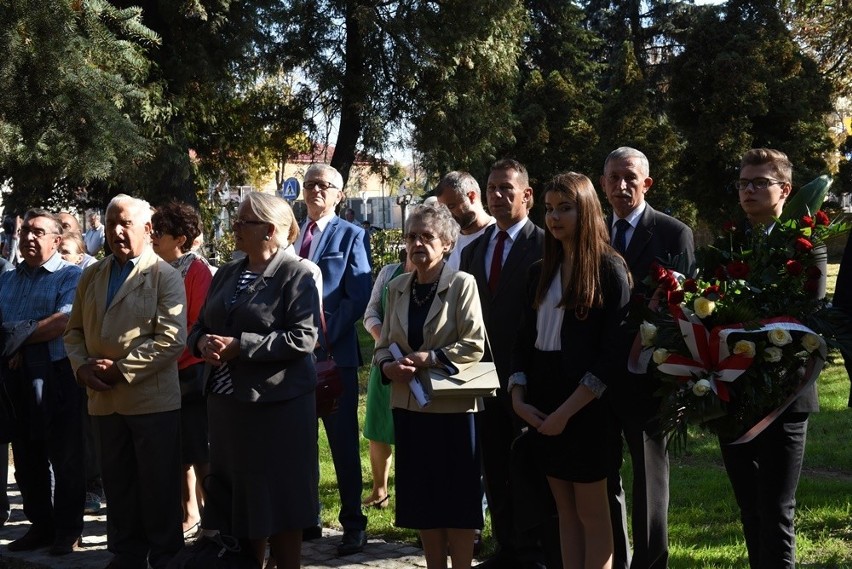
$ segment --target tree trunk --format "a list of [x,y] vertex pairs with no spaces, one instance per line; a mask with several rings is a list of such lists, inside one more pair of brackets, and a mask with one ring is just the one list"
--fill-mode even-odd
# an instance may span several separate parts
[[361,114],[365,104],[366,90],[363,77],[364,71],[364,47],[358,12],[360,7],[357,2],[347,2],[345,18],[346,33],[345,66],[341,96],[341,115],[335,150],[330,163],[341,173],[345,187],[356,156],[356,151],[362,128]]

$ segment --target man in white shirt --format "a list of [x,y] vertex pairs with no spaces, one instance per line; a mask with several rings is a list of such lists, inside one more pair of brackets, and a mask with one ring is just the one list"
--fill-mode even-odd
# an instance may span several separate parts
[[[482,234],[461,253],[460,268],[476,278],[485,323],[490,343],[485,359],[494,361],[502,387],[494,398],[486,398],[484,411],[480,415],[483,468],[493,535],[497,543],[497,552],[478,566],[487,569],[541,569],[545,568],[543,544],[548,528],[539,521],[546,517],[530,490],[512,475],[511,444],[520,433],[521,426],[514,415],[506,388],[511,366],[511,355],[526,296],[527,272],[530,265],[541,259],[544,243],[544,232],[527,217],[534,201],[526,168],[516,160],[504,159],[492,165],[487,182],[486,197],[489,210],[495,221],[494,227],[486,226]],[[518,503],[526,506],[523,513],[517,507]]]
[[83,236],[86,249],[86,253],[92,256],[97,256],[98,252],[103,248],[105,240],[104,226],[101,223],[100,214],[96,211],[90,211],[88,214],[88,221],[90,225],[90,229],[86,231]]
[[461,171],[453,171],[444,176],[438,185],[435,193],[438,202],[446,206],[460,227],[460,235],[452,251],[447,259],[447,266],[455,270],[459,269],[462,250],[484,232],[487,227],[495,223],[495,219],[486,213],[482,204],[480,188],[475,178],[467,172]]

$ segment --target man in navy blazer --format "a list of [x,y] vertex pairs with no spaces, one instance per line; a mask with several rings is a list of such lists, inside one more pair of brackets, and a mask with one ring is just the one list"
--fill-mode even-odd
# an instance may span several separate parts
[[[323,282],[322,305],[328,333],[321,333],[315,353],[318,360],[327,359],[330,350],[343,378],[344,392],[337,412],[323,419],[335,468],[341,502],[339,521],[343,528],[342,541],[338,547],[339,555],[359,553],[366,543],[366,518],[361,507],[362,483],[360,453],[360,435],[357,415],[358,395],[357,369],[362,363],[355,324],[363,314],[370,297],[372,282],[371,271],[365,247],[365,233],[363,229],[338,217],[334,209],[344,196],[342,175],[334,168],[324,164],[312,164],[304,176],[304,195],[308,216],[294,245],[299,255],[312,261],[321,269]],[[316,528],[309,528],[305,533],[307,538],[316,537]]]
[[[635,376],[626,371],[626,358],[632,338],[625,338],[625,368],[623,376],[612,383],[607,395],[613,411],[614,434],[612,470],[608,479],[608,484],[615,550],[613,567],[619,569],[666,569],[668,558],[667,514],[669,497],[669,467],[666,444],[654,422],[660,401],[653,395],[657,388],[650,375]],[[621,147],[609,153],[600,182],[614,213],[607,218],[613,245],[624,256],[633,277],[635,294],[651,295],[643,283],[654,261],[691,277],[695,267],[693,232],[685,224],[652,208],[645,200],[645,195],[652,184],[647,156],[634,148]],[[632,507],[633,551],[632,560],[627,531],[626,506],[620,475],[622,460],[622,433],[629,449],[634,473]]]

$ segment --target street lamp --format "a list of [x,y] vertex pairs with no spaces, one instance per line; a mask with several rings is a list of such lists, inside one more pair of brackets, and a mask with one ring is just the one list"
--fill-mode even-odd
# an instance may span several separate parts
[[402,230],[405,231],[405,222],[407,206],[411,203],[413,199],[413,195],[407,192],[402,192],[406,188],[402,186],[396,198],[396,202],[401,208],[401,216]]

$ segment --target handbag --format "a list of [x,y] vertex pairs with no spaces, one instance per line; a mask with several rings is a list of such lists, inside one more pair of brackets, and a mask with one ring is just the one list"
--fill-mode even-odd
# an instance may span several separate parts
[[[430,390],[430,397],[438,399],[445,397],[495,397],[497,391],[501,386],[494,362],[478,362],[463,370],[454,374],[448,374],[444,368],[429,368]],[[485,340],[489,353],[493,353],[486,333]]]
[[479,362],[458,373],[451,375],[438,368],[429,368],[429,375],[431,390],[431,397],[437,399],[448,397],[496,397],[496,392],[500,387],[499,379],[494,362]]
[[316,417],[326,417],[334,413],[338,410],[343,391],[343,381],[332,355],[332,348],[328,340],[326,321],[321,309],[320,314],[322,335],[326,338],[327,352],[326,360],[319,360],[315,362],[315,366],[317,378],[316,397]]

